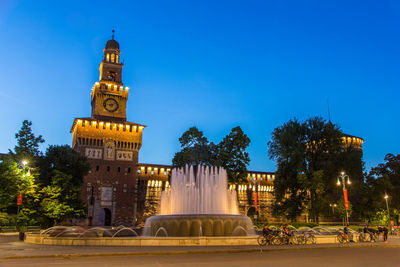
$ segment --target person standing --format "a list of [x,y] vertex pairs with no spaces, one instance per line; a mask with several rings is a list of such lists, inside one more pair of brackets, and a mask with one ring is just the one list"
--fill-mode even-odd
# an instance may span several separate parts
[[387,242],[388,234],[388,228],[387,227],[383,227],[381,228],[383,232],[383,242]]

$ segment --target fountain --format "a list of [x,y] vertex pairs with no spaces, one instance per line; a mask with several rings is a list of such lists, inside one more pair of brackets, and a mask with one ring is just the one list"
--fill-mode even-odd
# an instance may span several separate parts
[[199,166],[195,167],[191,166],[186,166],[185,168],[173,169],[171,179],[171,188],[164,191],[161,197],[160,215],[150,217],[146,220],[143,233],[143,236],[157,236],[161,229],[164,234],[170,237],[233,236],[254,235],[255,233],[252,222],[247,216],[239,215],[238,209],[236,192],[228,190],[227,177],[226,172],[223,168]]

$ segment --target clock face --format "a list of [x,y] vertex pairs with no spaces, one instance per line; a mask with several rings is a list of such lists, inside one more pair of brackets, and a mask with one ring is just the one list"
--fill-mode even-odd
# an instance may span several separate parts
[[106,99],[103,103],[104,108],[108,111],[111,112],[115,112],[118,108],[119,106],[117,101],[116,100],[112,98],[107,98],[109,99]]

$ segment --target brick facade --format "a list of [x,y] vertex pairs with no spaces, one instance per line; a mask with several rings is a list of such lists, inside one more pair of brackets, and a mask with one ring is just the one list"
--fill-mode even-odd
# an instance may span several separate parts
[[104,58],[100,65],[100,81],[95,83],[91,92],[92,115],[86,118],[76,118],[71,129],[73,136],[73,148],[87,157],[91,165],[90,173],[84,178],[84,184],[81,191],[83,200],[88,208],[88,217],[93,225],[134,225],[136,221],[138,190],[138,176],[137,167],[139,151],[142,145],[142,135],[143,125],[126,121],[126,103],[128,99],[129,88],[122,85],[122,70],[123,64],[119,63],[120,52],[118,43],[113,39],[108,41],[104,50]]

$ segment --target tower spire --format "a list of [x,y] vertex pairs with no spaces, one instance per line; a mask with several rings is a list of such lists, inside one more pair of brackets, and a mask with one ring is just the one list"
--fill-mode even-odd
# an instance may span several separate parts
[[112,40],[114,40],[114,36],[115,30],[113,28],[112,33]]

